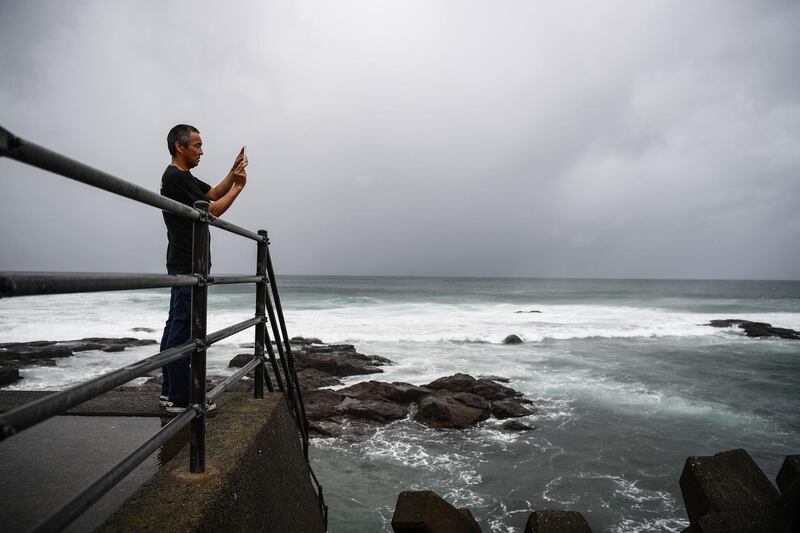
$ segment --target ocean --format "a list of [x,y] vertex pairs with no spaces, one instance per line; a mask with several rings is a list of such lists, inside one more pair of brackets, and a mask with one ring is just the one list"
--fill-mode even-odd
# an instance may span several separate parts
[[[354,344],[359,352],[393,359],[382,375],[347,377],[346,385],[365,380],[402,381],[420,385],[456,372],[507,377],[539,410],[522,421],[539,428],[532,432],[508,433],[493,418],[469,430],[432,430],[407,419],[388,425],[367,438],[313,439],[311,461],[325,491],[332,533],[388,532],[397,495],[404,490],[432,489],[457,507],[468,507],[486,532],[521,532],[531,510],[553,509],[581,511],[595,532],[678,532],[688,525],[678,483],[685,458],[743,447],[773,480],[785,455],[800,453],[800,341],[747,338],[741,330],[705,326],[711,319],[742,318],[800,330],[800,281],[715,281],[323,277],[282,276],[278,281],[290,335]],[[74,339],[93,336],[159,338],[170,299],[166,290],[0,299],[0,342]],[[56,390],[155,353],[152,346],[111,353],[85,351],[54,366],[23,369],[23,380],[8,388]],[[212,331],[254,315],[253,287],[223,286],[210,288],[208,330]],[[251,329],[210,348],[208,374],[230,375],[227,362],[253,340]],[[511,333],[522,337],[524,345],[504,345],[501,340]],[[144,326],[155,333],[132,332]]]

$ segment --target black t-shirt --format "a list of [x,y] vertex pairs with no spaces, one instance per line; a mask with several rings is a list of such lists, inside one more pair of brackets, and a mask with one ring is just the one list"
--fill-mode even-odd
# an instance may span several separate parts
[[[191,271],[193,220],[164,211],[163,215],[167,230],[168,241],[167,254],[167,269],[173,269],[183,268],[187,271]],[[168,165],[162,177],[160,194],[192,207],[195,201],[209,201],[205,195],[211,188],[208,184],[195,177],[188,171],[184,171],[172,165]]]

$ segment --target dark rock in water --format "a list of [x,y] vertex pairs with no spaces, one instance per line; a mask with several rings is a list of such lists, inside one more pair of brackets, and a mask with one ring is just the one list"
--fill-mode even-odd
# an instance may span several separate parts
[[307,416],[310,420],[321,420],[339,416],[340,415],[339,406],[345,398],[343,394],[327,389],[318,389],[304,393],[304,403]]
[[155,331],[154,329],[145,327],[135,327],[131,329],[131,331],[136,332],[154,333]]
[[373,364],[369,358],[360,354],[340,354],[336,353],[326,354],[322,354],[302,352],[298,352],[295,356],[295,365],[298,371],[307,368],[313,368],[337,377],[343,377],[357,375],[363,375],[377,373],[382,373],[382,370]]
[[508,336],[503,340],[503,344],[511,345],[522,344],[523,340],[518,336],[514,334]]
[[69,348],[62,346],[57,346],[55,342],[47,344],[37,343],[6,343],[0,344],[0,360],[8,363],[14,366],[21,366],[41,364],[41,361],[67,357],[71,357],[74,353]]
[[508,420],[502,424],[502,428],[507,431],[532,431],[538,429],[538,426],[530,426],[516,420]]
[[5,367],[0,367],[0,386],[1,386],[13,383],[21,379],[18,368],[9,367]]
[[253,354],[244,353],[242,354],[238,354],[231,359],[228,366],[229,368],[233,367],[234,368],[241,368],[250,362],[253,358]]
[[112,344],[102,348],[102,351],[107,352],[117,352],[124,351],[125,347],[124,345],[118,344]]
[[559,511],[548,510],[544,511],[536,511],[530,514],[525,528],[524,533],[593,533],[592,530],[581,513],[573,511]]
[[790,329],[773,327],[770,323],[756,322],[740,319],[720,319],[716,320],[711,320],[707,325],[719,328],[728,328],[736,326],[744,330],[746,335],[750,337],[777,337],[785,339],[800,339],[800,332]]
[[518,400],[512,399],[491,401],[491,413],[495,418],[500,419],[513,418],[525,416],[532,414],[531,410]]
[[785,525],[779,509],[779,493],[744,449],[737,449],[708,456],[687,458],[680,480],[680,486],[692,531],[711,533],[735,531],[784,531]]
[[482,379],[494,381],[500,383],[510,383],[510,378],[492,375],[481,375],[478,379]]
[[515,312],[516,314],[527,313],[542,313],[541,311],[537,310],[533,310],[525,311],[519,310]]
[[486,400],[492,401],[521,396],[519,392],[488,379],[476,379],[467,374],[458,373],[458,374],[437,379],[426,386],[427,388],[437,390],[448,390],[454,392],[469,392],[480,396]]
[[307,368],[297,372],[299,382],[303,391],[317,389],[324,387],[336,386],[342,384],[341,380],[326,373],[312,368]]
[[370,355],[372,356],[368,356],[369,360],[372,364],[376,366],[393,365],[394,363],[393,361],[387,358],[374,355]]
[[38,341],[0,344],[0,361],[7,362],[9,366],[19,367],[37,365],[54,365],[53,359],[69,357],[76,352],[91,350],[102,350],[110,352],[123,350],[128,347],[156,344],[155,340],[144,340],[125,337],[127,338],[87,338],[78,340],[60,341]]
[[374,381],[363,382],[341,389],[338,391],[348,397],[366,399],[381,399],[405,405],[415,402],[432,391],[406,383],[398,382],[390,383]]
[[291,344],[303,345],[312,344],[322,344],[321,340],[317,338],[306,338],[297,336],[291,338],[290,341]]
[[385,423],[404,418],[408,415],[408,409],[398,404],[384,400],[365,400],[347,397],[338,406],[339,411],[354,418],[372,420],[381,423]]
[[[475,406],[474,395],[467,397],[463,396],[459,399],[447,392],[442,391],[437,394],[423,397],[418,404],[418,410],[414,418],[417,421],[435,428],[466,428],[489,418],[490,414],[488,404],[483,408]],[[473,405],[460,401],[464,400]]]

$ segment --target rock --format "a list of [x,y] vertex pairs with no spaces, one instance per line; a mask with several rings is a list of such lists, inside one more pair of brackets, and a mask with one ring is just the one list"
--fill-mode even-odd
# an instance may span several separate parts
[[502,385],[492,380],[478,379],[472,388],[471,392],[480,396],[489,401],[495,401],[507,398],[519,397],[523,394],[513,389]]
[[508,336],[503,340],[503,344],[512,345],[522,344],[523,340],[518,336],[514,334]]
[[303,345],[314,344],[322,344],[321,340],[317,338],[306,338],[297,336],[291,338],[290,341],[291,344]]
[[238,354],[231,359],[228,366],[230,368],[241,368],[250,362],[253,358],[253,354],[247,353]]
[[521,313],[542,313],[541,311],[537,310],[533,310],[525,311],[519,310],[514,313],[520,314]]
[[347,397],[339,404],[339,410],[344,414],[357,418],[371,420],[381,423],[386,423],[406,417],[408,413],[407,409],[395,403],[384,400],[364,400]]
[[440,428],[463,428],[471,426],[490,417],[488,405],[484,408],[477,407],[475,402],[470,398],[462,396],[462,400],[467,401],[473,405],[466,404],[447,392],[441,392],[437,394],[425,396],[419,401],[418,410],[414,418],[415,420],[431,427]]
[[511,380],[508,378],[499,376],[491,375],[481,375],[478,379],[482,379],[494,381],[500,383],[510,383]]
[[727,328],[737,326],[745,331],[745,334],[750,337],[776,337],[795,340],[800,339],[800,332],[790,329],[773,327],[770,323],[756,322],[740,319],[718,319],[712,320],[706,325],[719,328]]
[[102,351],[107,352],[117,352],[124,351],[125,347],[124,345],[120,344],[112,344],[102,348]]
[[297,370],[308,368],[313,368],[336,377],[343,377],[357,375],[363,375],[377,373],[382,373],[382,370],[374,365],[368,357],[360,354],[333,354],[298,352],[295,356],[295,365]]
[[151,328],[143,327],[135,327],[131,329],[131,331],[136,332],[155,333],[155,330]]
[[48,344],[34,343],[6,343],[0,344],[0,361],[8,362],[10,366],[22,366],[42,364],[41,361],[67,357],[71,357],[73,354],[72,350],[64,346],[59,346],[54,342]]
[[508,399],[504,400],[492,401],[490,407],[492,416],[498,419],[516,418],[529,415],[533,412],[519,401],[512,399]]
[[581,513],[572,511],[551,511],[537,511],[530,514],[525,528],[524,533],[592,533],[591,529]]
[[342,384],[341,380],[326,373],[312,368],[306,368],[297,372],[299,382],[303,391],[316,389],[324,387],[336,386]]
[[432,392],[428,389],[419,387],[406,383],[398,382],[390,383],[374,381],[366,381],[339,390],[338,392],[350,397],[365,399],[383,399],[403,405],[407,405],[417,401],[422,397]]
[[21,379],[21,377],[17,368],[2,366],[4,367],[0,367],[0,386],[7,385],[15,382]]
[[477,382],[475,378],[467,374],[458,373],[453,375],[439,378],[426,385],[427,388],[437,390],[448,390],[454,392],[470,392]]
[[488,379],[476,379],[467,374],[458,373],[454,375],[440,378],[424,387],[436,390],[448,390],[452,392],[469,392],[480,396],[488,401],[492,401],[521,396],[519,392]]
[[372,356],[368,356],[369,360],[372,364],[376,366],[393,365],[394,363],[393,361],[387,358],[375,355],[370,355]]
[[680,480],[680,487],[692,531],[711,533],[735,531],[740,532],[783,531],[784,522],[778,505],[779,493],[744,449],[737,449],[708,456],[687,458]]
[[500,426],[507,431],[532,431],[538,429],[538,426],[530,426],[526,424],[520,422],[516,420],[508,420]]
[[319,389],[305,392],[303,396],[306,414],[309,420],[321,420],[341,416],[339,406],[345,398],[345,396],[335,391],[327,389]]
[[403,491],[398,497],[391,523],[394,533],[480,533],[481,529],[470,513],[457,509],[432,491]]

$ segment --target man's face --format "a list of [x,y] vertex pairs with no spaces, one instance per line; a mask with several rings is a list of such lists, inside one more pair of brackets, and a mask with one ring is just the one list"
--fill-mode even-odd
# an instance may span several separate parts
[[193,168],[197,166],[203,153],[202,146],[202,140],[199,133],[195,132],[191,132],[188,144],[184,147],[177,143],[178,154],[180,155],[188,168]]

